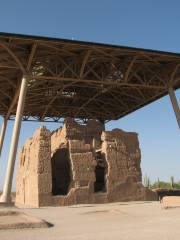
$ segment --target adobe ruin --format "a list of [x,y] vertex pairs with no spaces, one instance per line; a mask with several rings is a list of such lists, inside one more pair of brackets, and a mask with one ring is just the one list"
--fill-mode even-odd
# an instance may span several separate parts
[[156,195],[142,185],[142,181],[140,164],[141,156],[137,134],[133,133],[125,132],[119,129],[115,129],[111,131],[104,131],[104,126],[99,122],[95,120],[89,120],[86,125],[80,125],[72,119],[67,118],[62,127],[53,132],[44,127],[37,129],[32,138],[28,139],[21,152],[16,181],[16,205],[21,205],[34,207],[45,206],[55,206],[88,203],[103,203],[119,201],[152,200],[156,200]]

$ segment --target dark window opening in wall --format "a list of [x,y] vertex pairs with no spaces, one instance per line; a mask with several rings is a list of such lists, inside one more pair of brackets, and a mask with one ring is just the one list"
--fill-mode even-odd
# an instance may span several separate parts
[[71,182],[71,167],[69,155],[69,150],[66,148],[60,148],[62,149],[58,149],[54,154],[51,160],[52,168],[52,194],[55,195],[65,195],[68,193],[70,184]]
[[94,183],[94,192],[106,192],[106,180],[107,168],[107,164],[105,158],[105,156],[100,153],[102,152],[98,151],[96,154],[96,158],[97,164],[95,170],[96,181]]

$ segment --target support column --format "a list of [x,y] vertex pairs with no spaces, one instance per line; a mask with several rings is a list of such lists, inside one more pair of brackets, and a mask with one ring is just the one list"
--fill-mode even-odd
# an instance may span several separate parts
[[176,96],[174,91],[172,87],[171,86],[168,90],[172,105],[176,116],[176,118],[180,129],[180,110]]
[[23,77],[22,79],[20,91],[17,108],[13,131],[10,148],[9,153],[7,169],[5,179],[3,190],[3,192],[1,196],[0,201],[1,202],[7,203],[11,201],[11,192],[12,184],[14,169],[15,162],[18,144],[19,137],[21,125],[22,117],[24,106],[25,99],[27,90],[28,80],[26,77]]
[[98,120],[103,126],[103,131],[105,131],[105,120],[99,119]]
[[7,119],[4,117],[1,130],[0,137],[0,157],[1,155],[2,149],[4,141],[5,134],[7,125]]

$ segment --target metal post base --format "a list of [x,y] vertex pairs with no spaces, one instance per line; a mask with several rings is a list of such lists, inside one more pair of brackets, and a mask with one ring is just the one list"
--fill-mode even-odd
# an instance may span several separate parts
[[0,203],[11,203],[12,201],[11,195],[5,196],[7,195],[2,194],[0,198]]

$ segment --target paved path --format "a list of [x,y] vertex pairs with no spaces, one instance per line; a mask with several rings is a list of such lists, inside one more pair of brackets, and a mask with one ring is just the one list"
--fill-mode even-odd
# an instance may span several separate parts
[[39,217],[54,224],[54,227],[47,229],[35,229],[13,230],[0,230],[0,240],[18,240],[22,239],[29,240],[73,240],[145,240],[176,240],[180,239],[180,208],[163,210],[158,202],[132,202],[130,203],[117,203],[93,205],[78,205],[66,207],[52,207],[37,209],[19,209],[19,211],[23,211],[31,215]]

